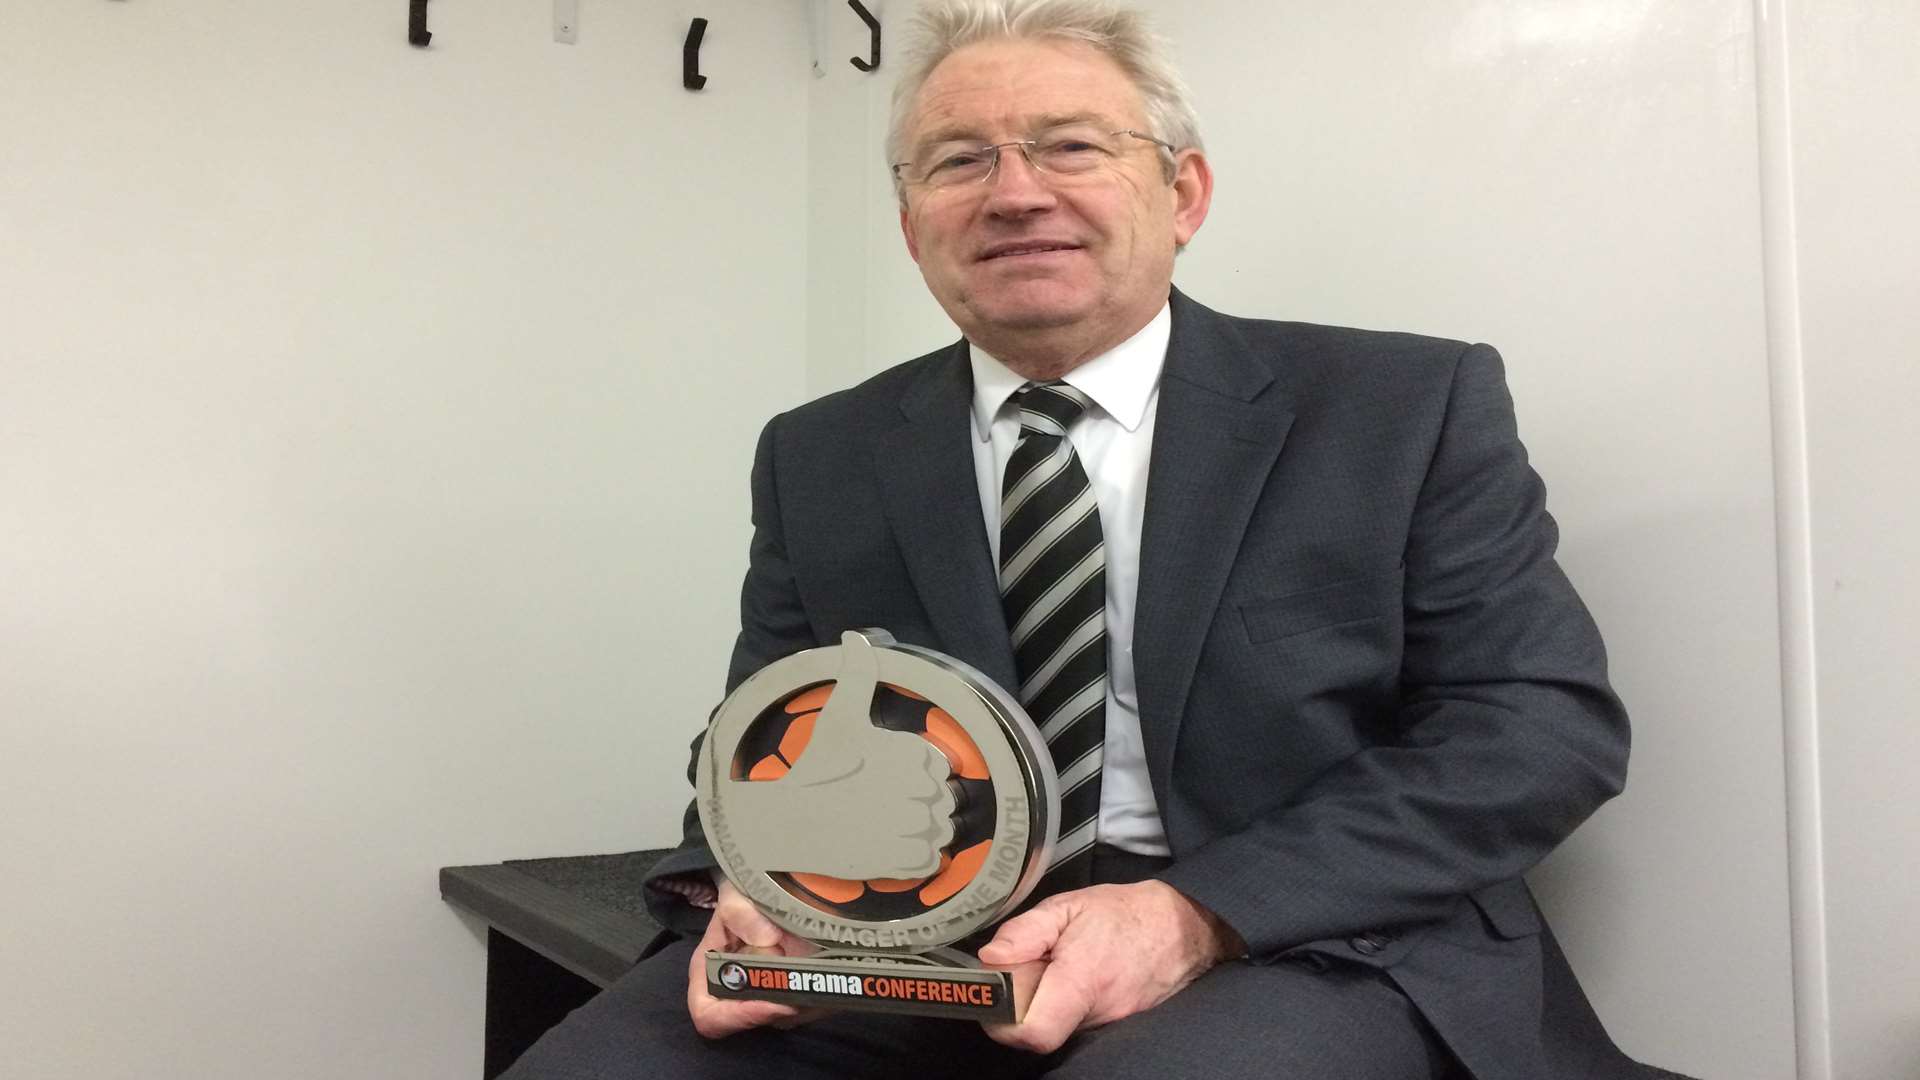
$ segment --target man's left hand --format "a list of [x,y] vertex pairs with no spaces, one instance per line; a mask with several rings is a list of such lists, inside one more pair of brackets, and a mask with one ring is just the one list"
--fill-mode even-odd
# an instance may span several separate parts
[[1058,1048],[1078,1030],[1110,1023],[1160,1004],[1221,961],[1244,953],[1244,944],[1230,927],[1174,888],[1156,879],[1128,885],[1098,885],[1053,896],[1004,924],[978,955],[984,964],[1006,968],[1044,959],[1047,963],[1022,1022],[984,1025],[990,1037],[1008,1046],[1046,1054]]

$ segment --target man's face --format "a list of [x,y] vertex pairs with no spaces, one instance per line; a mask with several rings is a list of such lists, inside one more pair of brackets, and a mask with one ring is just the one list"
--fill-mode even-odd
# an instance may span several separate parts
[[[1176,183],[1166,182],[1165,152],[1144,141],[1122,137],[1119,156],[1094,173],[1066,176],[1036,172],[1017,148],[1007,147],[988,180],[939,189],[908,183],[901,221],[906,240],[931,292],[963,332],[994,350],[1037,340],[1074,341],[1089,347],[1080,360],[1110,348],[1145,324],[1167,299],[1176,244],[1186,243],[1204,219],[1212,181],[1198,152],[1182,152]],[[1131,128],[1150,135],[1138,92],[1115,62],[1084,44],[1008,41],[977,44],[958,50],[940,64],[924,84],[907,133],[909,156],[928,145],[956,140],[981,145],[1028,139],[1069,121],[1105,132]]]

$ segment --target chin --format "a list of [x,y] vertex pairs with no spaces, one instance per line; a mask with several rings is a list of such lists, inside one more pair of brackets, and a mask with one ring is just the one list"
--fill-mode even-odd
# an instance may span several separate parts
[[998,309],[979,311],[977,315],[982,323],[993,327],[1012,330],[1043,330],[1071,325],[1080,321],[1084,317],[1082,312],[1037,307],[1032,308]]
[[1035,330],[1069,325],[1083,320],[1093,310],[1094,304],[1079,296],[1014,295],[978,299],[969,306],[977,319],[984,324],[1010,329]]

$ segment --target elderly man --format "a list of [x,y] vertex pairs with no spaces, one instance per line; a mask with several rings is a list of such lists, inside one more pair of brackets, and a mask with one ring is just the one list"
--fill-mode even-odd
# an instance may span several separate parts
[[777,418],[764,430],[753,475],[754,536],[729,687],[776,659],[869,625],[957,656],[1020,692],[1068,781],[1051,895],[1003,924],[979,954],[990,965],[1047,962],[1026,1019],[1010,1026],[862,1014],[804,1015],[782,1004],[714,1000],[698,961],[705,948],[799,947],[720,880],[691,811],[686,842],[657,869],[651,898],[662,921],[686,934],[543,1039],[510,1075],[520,1078],[708,1075],[1407,1078],[1469,1075],[1485,1080],[1639,1075],[1595,1021],[1520,877],[1623,784],[1628,734],[1593,623],[1552,558],[1556,532],[1520,444],[1495,351],[1452,341],[1222,316],[1171,289],[1175,255],[1206,219],[1213,181],[1181,83],[1136,15],[1076,0],[932,0],[920,14],[921,43],[898,88],[889,143],[907,248],[964,340]]

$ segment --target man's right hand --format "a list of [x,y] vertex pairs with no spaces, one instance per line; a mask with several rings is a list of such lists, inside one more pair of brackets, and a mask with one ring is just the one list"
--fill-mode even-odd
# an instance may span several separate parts
[[704,956],[710,950],[798,955],[815,951],[815,946],[780,929],[730,883],[723,879],[718,884],[718,898],[709,926],[696,947],[689,964],[687,997],[689,1012],[695,1029],[706,1038],[719,1038],[764,1025],[790,1027],[815,1018],[821,1010],[804,1010],[781,1003],[714,998],[708,991]]

